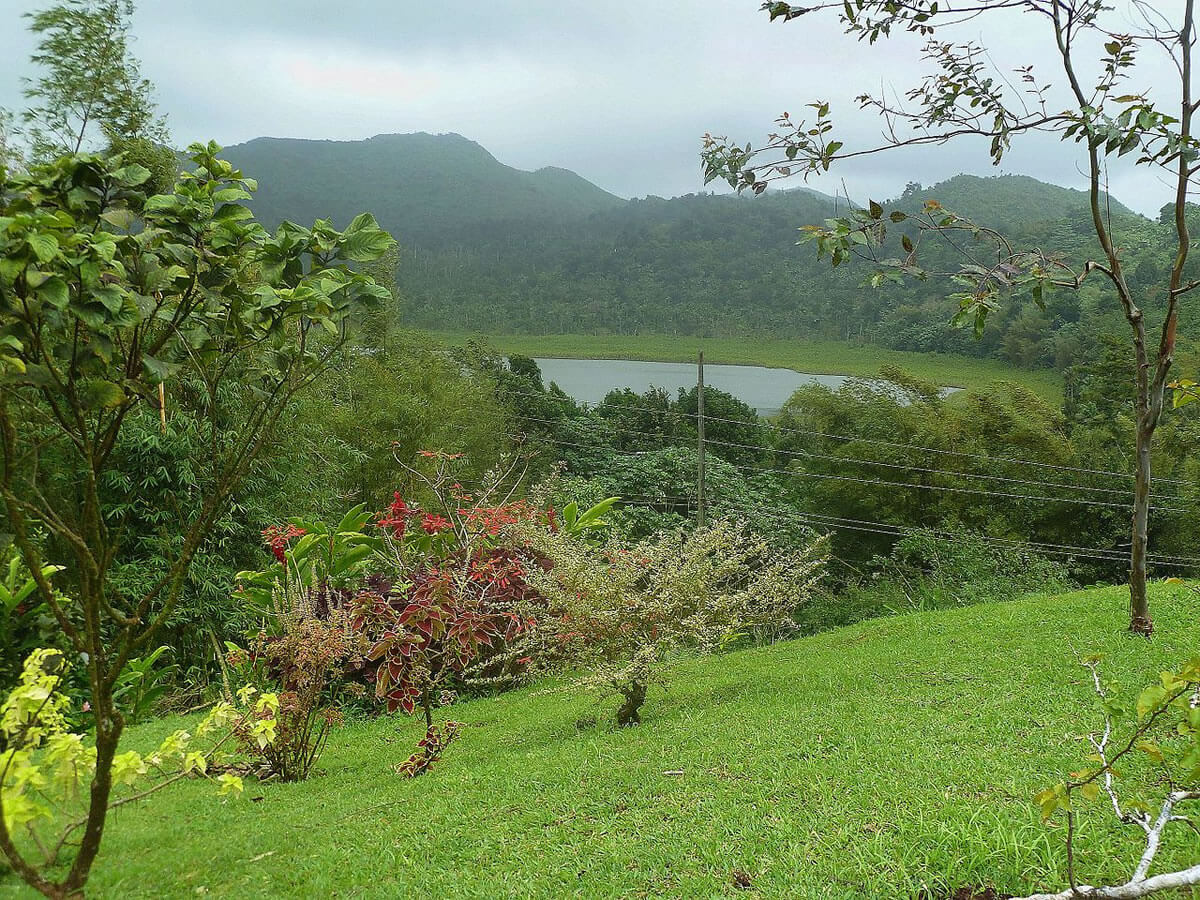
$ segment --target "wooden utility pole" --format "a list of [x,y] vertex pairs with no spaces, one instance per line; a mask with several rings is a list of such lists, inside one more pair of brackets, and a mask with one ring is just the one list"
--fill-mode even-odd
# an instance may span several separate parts
[[698,357],[697,417],[698,439],[697,505],[697,526],[703,528],[706,522],[706,493],[705,448],[704,362],[702,350]]

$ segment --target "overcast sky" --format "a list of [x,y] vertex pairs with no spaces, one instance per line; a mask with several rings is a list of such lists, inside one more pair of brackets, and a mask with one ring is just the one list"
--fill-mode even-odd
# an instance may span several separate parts
[[[833,17],[770,23],[757,0],[492,0],[483,4],[450,0],[204,0],[140,0],[133,28],[144,74],[155,83],[176,144],[212,138],[227,146],[261,135],[349,140],[385,133],[456,131],[480,143],[503,162],[526,170],[551,165],[569,168],[619,196],[672,195],[703,190],[698,161],[699,138],[707,131],[758,143],[781,111],[799,114],[810,100],[830,100],[847,150],[879,139],[878,122],[853,104],[854,95],[883,86],[901,91],[919,82],[921,40],[906,34],[871,48],[841,34]],[[832,194],[846,187],[855,199],[895,197],[911,179],[929,185],[963,171],[981,174],[1020,173],[1072,187],[1084,187],[1076,146],[1039,138],[1017,146],[999,171],[990,165],[983,143],[965,143],[878,156],[846,165],[809,185]],[[1002,70],[1043,59],[1046,75],[1054,75],[1052,49],[1040,36],[1045,27],[1013,16],[989,25],[985,41],[977,22],[960,36],[987,43]],[[0,0],[0,42],[6,57],[0,72],[0,106],[18,109],[32,43],[20,15],[45,3]],[[1124,165],[1110,173],[1111,192],[1129,206],[1153,216],[1171,194],[1158,174]],[[1161,63],[1141,66],[1132,89],[1146,89],[1170,72]]]

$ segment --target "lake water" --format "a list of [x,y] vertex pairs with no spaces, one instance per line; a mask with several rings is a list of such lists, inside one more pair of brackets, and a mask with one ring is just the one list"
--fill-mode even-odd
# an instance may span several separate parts
[[[674,398],[680,388],[691,388],[696,384],[697,372],[695,363],[675,363],[612,359],[536,358],[546,384],[554,381],[568,395],[577,401],[593,405],[600,403],[608,392],[615,389],[630,388],[642,394],[652,386],[665,389]],[[755,366],[705,364],[705,381],[707,385],[729,393],[756,409],[761,416],[774,416],[797,388],[816,383],[837,389],[852,376],[804,374],[790,369]]]

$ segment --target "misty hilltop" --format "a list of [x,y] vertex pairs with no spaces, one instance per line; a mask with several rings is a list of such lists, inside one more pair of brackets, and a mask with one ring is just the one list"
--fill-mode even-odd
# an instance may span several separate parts
[[327,218],[342,227],[362,210],[372,210],[382,225],[409,246],[438,247],[464,227],[482,224],[501,225],[514,221],[564,222],[587,214],[620,206],[625,202],[566,169],[547,167],[529,173],[503,164],[481,146],[458,134],[382,134],[362,141],[332,141],[263,137],[223,149],[223,155],[260,182],[253,206],[259,219],[270,224]]

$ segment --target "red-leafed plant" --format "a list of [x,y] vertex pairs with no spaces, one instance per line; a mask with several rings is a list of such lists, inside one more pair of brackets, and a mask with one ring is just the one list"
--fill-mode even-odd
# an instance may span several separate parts
[[350,600],[351,627],[364,636],[369,647],[365,655],[377,696],[391,711],[424,712],[428,740],[438,748],[430,763],[448,742],[433,736],[433,707],[438,693],[474,668],[505,653],[532,625],[539,598],[526,581],[530,567],[538,565],[533,556],[507,539],[507,527],[520,522],[547,522],[546,514],[522,500],[512,501],[516,464],[496,473],[476,492],[469,491],[450,474],[456,455],[426,450],[422,469],[410,469],[432,500],[423,507],[396,494],[392,504],[375,519],[383,534],[390,581],[373,583]]
[[418,750],[406,760],[395,767],[396,772],[407,777],[416,777],[429,771],[440,758],[445,749],[459,736],[461,723],[454,721],[448,721],[441,727],[434,725],[428,726],[426,736],[418,743]]

